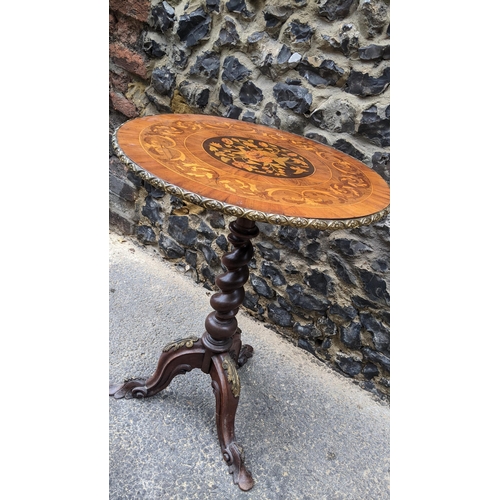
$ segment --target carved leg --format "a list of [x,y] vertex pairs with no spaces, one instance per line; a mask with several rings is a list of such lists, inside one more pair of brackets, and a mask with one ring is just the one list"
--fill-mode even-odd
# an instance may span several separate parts
[[248,264],[253,256],[253,247],[250,240],[258,235],[259,231],[254,221],[238,218],[230,224],[231,233],[228,238],[234,249],[223,256],[222,261],[228,271],[217,277],[216,283],[220,290],[210,298],[210,302],[214,310],[205,319],[205,332],[201,338],[191,337],[175,341],[164,348],[159,360],[155,373],[147,380],[133,379],[117,385],[111,385],[109,394],[115,398],[140,398],[153,396],[168,386],[174,377],[197,368],[210,375],[216,399],[216,416],[218,436],[224,459],[233,475],[234,482],[244,491],[251,489],[254,482],[244,463],[243,449],[235,442],[234,431],[234,421],[239,399],[240,383],[237,368],[242,366],[253,354],[253,347],[241,344],[241,331],[238,327],[236,316],[245,296],[244,286],[249,276]]
[[247,344],[242,345],[241,338],[241,331],[238,327],[236,331],[232,338],[233,339],[231,347],[229,353],[235,362],[238,368],[242,367],[253,355],[253,347]]
[[246,468],[244,462],[244,453],[242,447],[236,443],[235,437],[234,426],[235,416],[239,400],[240,388],[240,382],[236,364],[233,359],[228,353],[216,355],[212,359],[212,367],[210,371],[210,375],[212,379],[212,385],[216,400],[216,419],[218,436],[224,461],[229,467],[229,471],[233,476],[234,483],[238,485],[241,490],[246,491],[250,490],[254,486],[254,481],[251,475]]
[[116,399],[127,398],[141,398],[153,396],[167,387],[175,376],[186,373],[194,368],[201,368],[201,366],[205,350],[201,343],[201,340],[195,337],[190,337],[177,340],[165,346],[159,359],[155,373],[146,381],[137,379],[127,381],[123,384],[110,385],[109,395]]

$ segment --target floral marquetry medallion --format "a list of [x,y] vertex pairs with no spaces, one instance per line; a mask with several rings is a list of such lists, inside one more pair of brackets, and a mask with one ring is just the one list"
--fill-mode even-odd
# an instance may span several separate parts
[[205,115],[190,115],[166,114],[138,118],[125,123],[116,132],[114,142],[118,156],[141,177],[168,192],[192,202],[233,215],[243,215],[254,220],[271,221],[302,227],[309,226],[308,218],[320,221],[313,227],[321,227],[323,222],[371,217],[369,223],[388,214],[389,188],[381,177],[361,162],[328,146],[291,133],[247,122]]
[[213,157],[231,166],[257,174],[272,177],[296,178],[310,176],[314,171],[314,167],[309,161],[297,153],[277,145],[249,138],[229,136],[230,137],[216,137],[205,140],[203,144],[205,151]]

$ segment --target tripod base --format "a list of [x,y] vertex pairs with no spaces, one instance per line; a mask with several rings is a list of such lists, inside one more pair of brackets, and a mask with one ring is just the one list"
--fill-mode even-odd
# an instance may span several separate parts
[[156,371],[148,380],[133,379],[121,384],[110,384],[109,395],[117,399],[143,398],[153,396],[168,386],[173,378],[197,368],[209,374],[212,380],[212,386],[216,401],[216,409],[215,413],[218,437],[221,448],[223,459],[229,467],[229,471],[233,476],[233,481],[244,491],[250,490],[254,484],[254,480],[244,465],[244,453],[242,447],[235,441],[234,423],[240,392],[240,381],[237,369],[243,365],[253,355],[253,348],[248,345],[241,346],[240,329],[234,334],[230,349],[224,352],[216,353],[207,348],[203,342],[203,338],[190,337],[174,341],[165,347],[159,359]]

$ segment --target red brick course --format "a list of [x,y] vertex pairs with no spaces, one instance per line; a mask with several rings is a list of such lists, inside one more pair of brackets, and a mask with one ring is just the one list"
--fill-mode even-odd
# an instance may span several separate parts
[[132,81],[130,74],[124,71],[119,70],[119,72],[111,71],[109,73],[109,80],[112,88],[117,91],[122,93],[126,93],[128,89],[128,84]]
[[114,24],[110,33],[114,41],[118,41],[125,45],[132,46],[136,44],[139,38],[139,36],[143,28],[143,23],[129,17],[116,13],[115,14],[115,19]]
[[151,0],[109,0],[109,10],[116,11],[133,18],[143,22],[147,20],[151,7]]
[[113,62],[118,66],[144,79],[147,79],[149,75],[148,60],[145,55],[143,55],[131,49],[126,47],[120,43],[116,42],[109,45],[109,54]]
[[129,118],[133,118],[139,116],[138,110],[134,104],[126,99],[126,97],[121,94],[112,90],[110,92],[110,97],[113,108]]

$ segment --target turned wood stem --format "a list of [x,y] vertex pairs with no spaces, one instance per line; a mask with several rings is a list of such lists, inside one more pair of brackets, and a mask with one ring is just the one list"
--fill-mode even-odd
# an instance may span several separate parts
[[[203,345],[212,353],[221,353],[229,350],[232,343],[232,337],[236,333],[238,326],[236,315],[245,297],[244,286],[248,279],[249,273],[248,265],[254,254],[253,246],[250,240],[258,235],[259,231],[255,222],[244,218],[239,218],[229,224],[230,232],[228,239],[234,248],[222,257],[222,262],[227,271],[216,278],[216,283],[220,290],[211,297],[210,303],[214,311],[207,316],[205,323],[206,332],[203,337]],[[204,363],[204,369],[208,370],[209,366]]]

